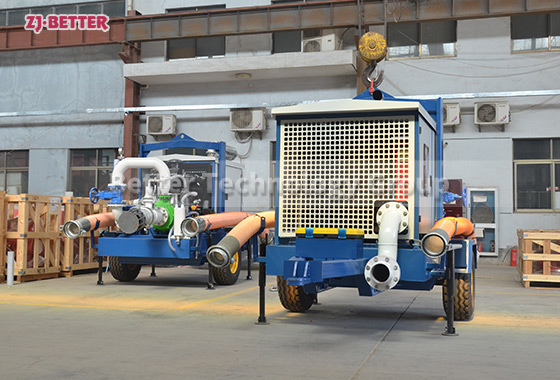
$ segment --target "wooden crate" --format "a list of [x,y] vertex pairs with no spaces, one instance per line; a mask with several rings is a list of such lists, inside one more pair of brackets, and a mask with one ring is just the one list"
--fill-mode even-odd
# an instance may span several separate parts
[[518,266],[518,270],[524,286],[527,288],[538,283],[560,284],[560,230],[518,230],[518,249],[519,253]]
[[0,283],[5,280],[6,262],[7,253],[6,246],[5,235],[6,237],[6,229],[7,215],[5,211],[5,193],[3,190],[0,194]]
[[[71,276],[74,271],[79,271],[97,268],[99,264],[97,260],[97,249],[91,249],[91,235],[89,233],[76,239],[69,239],[62,235],[63,249],[61,256],[61,274],[65,276]],[[64,214],[63,223],[86,216],[110,211],[107,205],[108,202],[100,200],[98,204],[92,204],[88,197],[64,197],[62,200],[64,208]],[[93,236],[98,237],[100,231],[95,231]]]
[[61,235],[60,229],[61,213],[61,197],[42,196],[25,194],[18,195],[5,195],[5,215],[7,215],[6,228],[6,247],[15,251],[14,273],[19,282],[44,278],[57,277],[60,269]]

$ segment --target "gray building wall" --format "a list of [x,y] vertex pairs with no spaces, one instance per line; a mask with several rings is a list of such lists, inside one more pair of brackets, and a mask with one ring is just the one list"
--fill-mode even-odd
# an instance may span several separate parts
[[[385,80],[380,89],[395,95],[413,95],[558,89],[560,52],[512,54],[510,50],[510,18],[505,18],[457,21],[457,57],[383,61]],[[557,228],[560,221],[557,213],[515,213],[513,208],[512,138],[558,137],[557,117],[560,97],[525,97],[501,99],[510,102],[512,118],[504,133],[490,126],[479,132],[474,123],[474,102],[493,99],[461,100],[462,121],[456,133],[445,132],[445,177],[462,178],[468,187],[497,187],[499,192],[499,248],[516,244],[516,229],[521,228]],[[71,110],[75,109],[117,107],[123,105],[124,81],[122,75],[122,62],[118,58],[119,46],[103,46],[4,53],[0,55],[0,82],[4,91],[0,95],[0,111]],[[68,178],[68,150],[76,148],[115,147],[122,145],[122,115],[106,114],[16,118],[0,118],[0,149],[30,149],[30,192],[59,195],[66,189]],[[142,90],[141,105],[163,105],[271,103],[353,97],[355,93],[356,78],[351,75],[320,78],[286,78],[282,80],[241,81],[222,83],[152,85]],[[249,146],[236,141],[230,129],[228,111],[207,111],[203,112],[177,112],[179,131],[201,140],[224,140],[244,154]],[[249,177],[268,179],[270,175],[270,142],[276,139],[273,121],[269,116],[269,126],[260,139],[254,139],[249,157],[242,162]],[[271,44],[270,35],[227,37],[226,56],[247,56],[268,54]],[[134,7],[144,14],[163,13],[165,9],[197,5],[178,0],[134,0]],[[165,44],[161,42],[143,43],[143,61],[148,62],[163,62],[165,58]],[[270,208],[270,198],[267,192],[258,192],[245,197],[246,209],[254,211]],[[230,7],[270,4],[266,1],[231,0],[227,1],[200,1],[205,4],[225,4]],[[3,8],[52,4],[52,0],[8,0]],[[74,1],[58,0],[57,4]],[[140,132],[145,134],[144,122]]]
[[[0,94],[0,112],[57,111],[70,111],[97,108],[123,107],[124,82],[122,76],[122,63],[116,54],[120,51],[120,46],[98,46],[96,47],[35,50],[0,53],[0,81],[3,90]],[[62,115],[0,118],[0,150],[29,150],[30,163],[28,191],[33,194],[54,195],[63,195],[68,188],[69,154],[70,149],[118,147],[122,145],[122,114],[102,114],[96,115],[72,114]]]

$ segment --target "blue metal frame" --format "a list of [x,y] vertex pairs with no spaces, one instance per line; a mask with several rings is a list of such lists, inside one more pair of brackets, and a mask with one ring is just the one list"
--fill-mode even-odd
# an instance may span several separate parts
[[226,142],[205,142],[197,141],[185,134],[181,133],[169,141],[156,143],[144,144],[140,144],[139,155],[141,157],[147,157],[150,152],[154,151],[177,148],[198,149],[211,149],[217,152],[219,158],[218,161],[218,189],[213,189],[213,191],[218,191],[218,203],[215,211],[220,213],[225,211],[225,192],[221,191],[220,186],[220,181],[226,177]]
[[[314,293],[334,287],[346,287],[357,288],[360,296],[372,296],[379,293],[365,282],[363,273],[367,261],[378,254],[377,243],[365,241],[331,239],[281,238],[275,236],[273,245],[267,248],[266,267],[268,275],[284,276],[289,285],[302,286],[307,293]],[[429,259],[418,246],[400,240],[398,262],[401,269],[401,280],[394,289],[431,290],[438,280],[443,278],[445,274],[446,255],[437,260]],[[430,100],[397,99],[384,92],[384,99],[398,101],[418,101],[436,122],[435,141],[435,214],[438,220],[443,217],[443,189],[442,185],[443,171],[443,137],[442,99]],[[462,248],[455,251],[456,273],[471,273],[473,263],[477,263],[472,242],[461,240]],[[367,90],[354,98],[374,101]],[[292,118],[302,118],[298,115],[278,117],[277,123]],[[280,183],[276,182],[276,204],[279,205]],[[418,173],[419,150],[416,146],[416,173]],[[276,160],[280,164],[280,149],[276,150]],[[280,128],[277,128],[277,142],[281,141]],[[277,165],[275,174],[278,179],[281,165]],[[418,220],[418,211],[415,207],[414,214],[415,220]],[[415,228],[415,239],[419,239],[419,231]],[[275,212],[278,221],[279,210],[277,205]],[[415,198],[418,199],[419,190],[415,189]],[[403,114],[398,112],[390,112],[390,115]],[[419,115],[415,121],[418,129]]]
[[217,242],[227,234],[224,230],[217,230],[210,233],[203,233],[197,238],[181,241],[181,245],[177,246],[173,241],[175,252],[170,249],[168,245],[168,241],[166,236],[132,234],[132,235],[111,232],[107,232],[100,238],[98,243],[99,251],[101,256],[117,256],[122,263],[129,264],[138,264],[145,265],[149,264],[164,265],[188,265],[199,266],[206,263],[206,258],[205,254],[208,248],[208,243],[210,236],[213,242]]
[[[119,257],[121,263],[130,264],[183,265],[191,265],[198,266],[206,263],[206,253],[210,239],[215,243],[222,239],[227,233],[224,229],[213,230],[209,232],[200,234],[197,238],[181,240],[181,246],[177,246],[172,239],[175,252],[169,248],[167,235],[158,233],[151,228],[150,234],[142,234],[138,233],[130,235],[114,232],[106,232],[98,239],[99,255],[104,257],[113,256]],[[139,157],[147,157],[150,152],[161,150],[177,148],[198,149],[212,149],[218,153],[217,185],[216,189],[214,178],[212,182],[213,193],[218,192],[217,207],[212,207],[218,212],[225,212],[225,193],[219,185],[221,180],[226,177],[226,142],[203,142],[197,141],[184,134],[179,134],[170,141],[147,144],[140,144]],[[197,163],[212,163],[213,175],[216,175],[216,162],[210,159],[206,161],[197,161]],[[257,253],[255,249],[255,258]]]

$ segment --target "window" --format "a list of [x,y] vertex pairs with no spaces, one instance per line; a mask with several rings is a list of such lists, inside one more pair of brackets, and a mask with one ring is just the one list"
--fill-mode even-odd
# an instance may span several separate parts
[[301,52],[302,36],[302,32],[300,30],[296,30],[292,31],[272,32],[273,44],[272,53],[274,54],[278,53]]
[[456,21],[438,21],[436,22],[410,23],[397,23],[388,25],[388,54],[389,58],[413,58],[451,56],[455,56],[456,32]]
[[0,27],[7,26],[17,26],[25,24],[25,16],[28,14],[40,14],[44,16],[51,14],[104,14],[111,18],[120,17],[124,17],[126,12],[126,0],[114,0],[112,1],[104,1],[89,3],[81,3],[67,5],[38,7],[30,8],[21,8],[6,10],[0,10]]
[[[225,54],[225,36],[213,36],[209,37],[184,38],[169,40],[167,42],[167,60],[190,58],[224,56]],[[203,6],[168,10],[169,13],[192,12],[217,9],[225,9],[225,5],[214,5],[212,6]]]
[[546,51],[560,49],[560,12],[556,13],[544,14],[534,14],[514,16],[511,17],[511,30],[512,52],[533,51]]
[[13,194],[28,193],[28,178],[29,156],[29,151],[25,151],[0,151],[0,191],[5,191],[9,194]]
[[117,149],[110,148],[106,149],[79,149],[71,151],[71,157],[70,182],[69,187],[75,196],[80,196],[87,197],[91,188],[95,187],[99,189],[105,189],[110,182],[113,168],[113,162],[117,155]]
[[560,209],[560,139],[515,139],[513,143],[515,206],[515,211],[533,210],[556,210]]

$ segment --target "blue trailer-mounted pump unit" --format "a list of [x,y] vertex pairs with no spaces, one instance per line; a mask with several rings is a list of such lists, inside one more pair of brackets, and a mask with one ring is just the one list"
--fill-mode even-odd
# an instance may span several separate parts
[[384,93],[385,100],[373,100],[368,91],[353,99],[327,101],[273,109],[277,124],[277,187],[274,243],[266,249],[266,274],[277,276],[278,290],[281,303],[288,310],[300,312],[310,308],[321,291],[337,287],[356,288],[360,296],[372,296],[391,289],[430,290],[437,284],[442,284],[444,303],[449,300],[448,293],[452,289],[453,311],[444,306],[446,314],[453,313],[455,320],[469,320],[474,313],[474,275],[476,256],[472,224],[464,218],[443,218],[442,159],[442,100],[398,100]]
[[[242,207],[242,193],[226,194],[224,183],[225,177],[234,180],[242,177],[242,166],[232,161],[237,155],[234,149],[227,147],[224,142],[203,142],[197,141],[182,133],[169,141],[140,145],[140,157],[116,160],[108,190],[102,191],[93,188],[89,196],[94,203],[101,199],[109,200],[111,212],[104,218],[93,216],[69,222],[64,226],[64,232],[70,239],[100,226],[93,226],[96,220],[103,221],[110,219],[117,227],[116,231],[104,230],[98,240],[98,257],[107,257],[112,276],[119,281],[132,281],[138,276],[142,265],[179,265],[200,266],[206,263],[206,252],[209,246],[223,238],[228,231],[224,228],[206,228],[195,236],[184,232],[182,225],[187,218],[200,216],[225,215],[230,211],[240,211]],[[240,252],[236,252],[231,264],[223,268],[209,267],[209,287],[213,280],[218,284],[229,285],[237,281],[240,270]],[[123,194],[128,185],[125,181],[125,172],[129,169],[139,169],[140,191],[139,197],[131,202],[123,202]],[[111,224],[107,222],[102,228]]]

